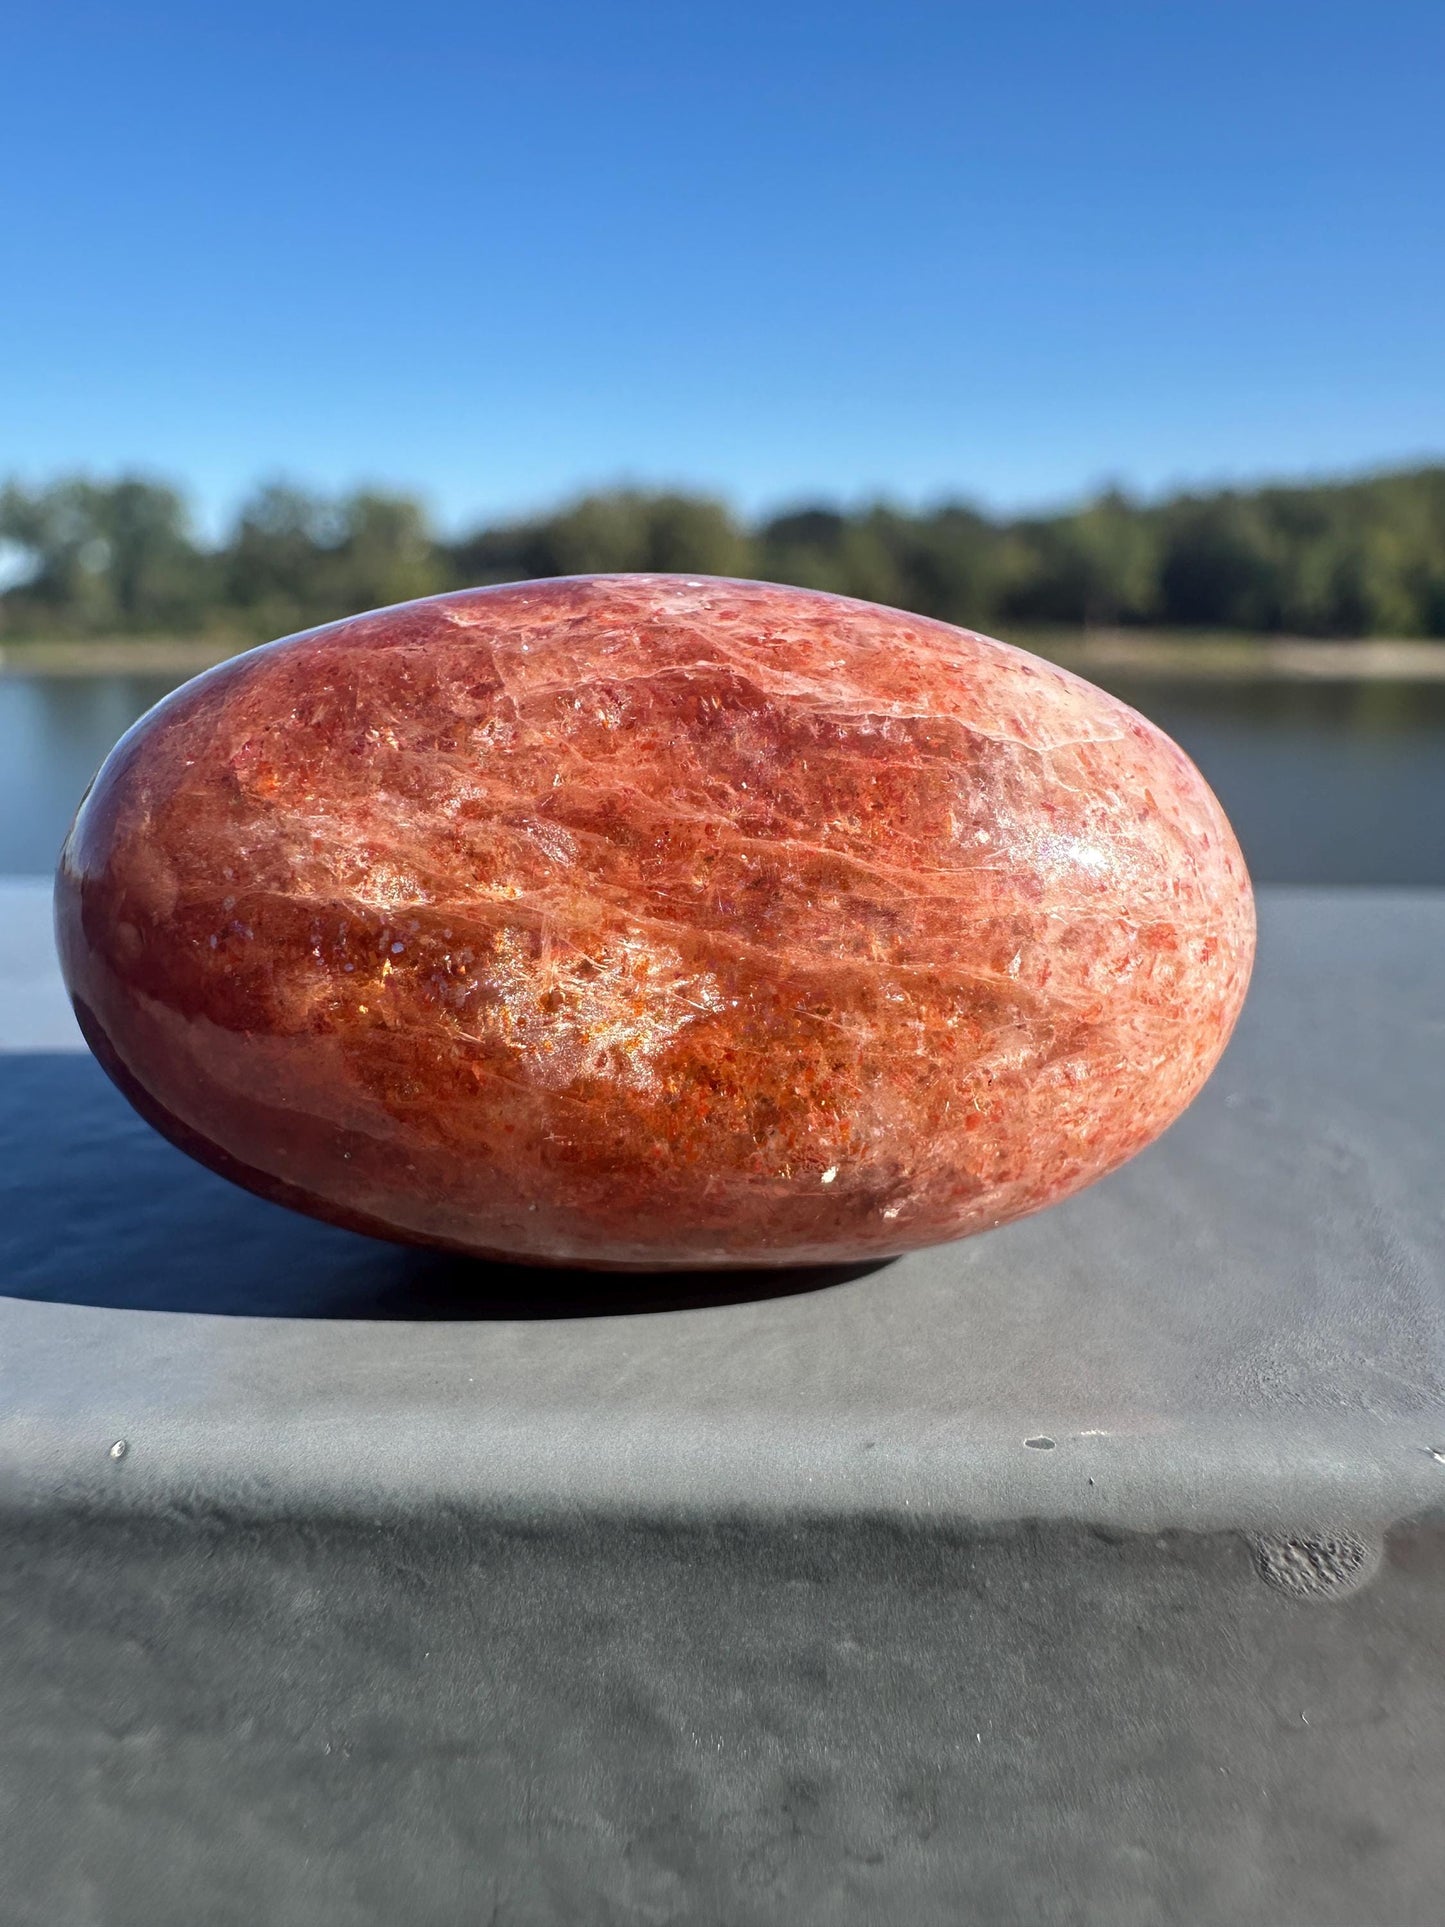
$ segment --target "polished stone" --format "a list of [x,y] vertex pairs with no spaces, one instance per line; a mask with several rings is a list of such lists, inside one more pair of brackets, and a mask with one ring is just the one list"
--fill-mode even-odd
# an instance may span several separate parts
[[67,841],[56,892],[61,957],[86,1038],[142,1114],[203,1161],[267,1195],[356,1229],[536,1262],[645,1269],[831,1262],[887,1255],[1002,1223],[1076,1191],[1150,1142],[1198,1092],[1233,1029],[1253,959],[1253,906],[1243,859],[1215,798],[1182,751],[1140,716],[1086,683],[1008,646],[915,616],[797,590],[681,577],[618,577],[526,583],[404,605],[271,644],[198,677],[141,721],[106,761]]

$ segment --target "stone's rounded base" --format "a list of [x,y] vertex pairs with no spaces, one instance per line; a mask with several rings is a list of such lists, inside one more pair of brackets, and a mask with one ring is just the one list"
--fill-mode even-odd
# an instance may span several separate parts
[[140,1110],[190,1153],[269,1197],[358,1229],[541,1264],[647,1269],[823,1264],[885,1256],[1005,1222],[1075,1191],[1149,1143],[1196,1094],[1226,1042],[1244,996],[1254,947],[1252,895],[1238,847],[1215,799],[1183,752],[1141,717],[1081,680],[1005,645],[914,616],[799,590],[693,578],[621,577],[527,583],[411,603],[284,640],[210,670],[160,705],[116,746],[76,818],[57,880],[57,927],[67,980],[93,1049]]

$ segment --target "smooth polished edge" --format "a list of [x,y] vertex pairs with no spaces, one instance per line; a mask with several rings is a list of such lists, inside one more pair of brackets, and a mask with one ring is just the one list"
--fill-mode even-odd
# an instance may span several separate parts
[[1103,1531],[1235,1530],[1306,1535],[1343,1529],[1370,1537],[1410,1520],[1445,1520],[1445,1469],[1430,1421],[1323,1424],[1181,1422],[1144,1437],[1091,1428],[1027,1432],[1025,1425],[946,1423],[933,1413],[845,1413],[798,1424],[787,1413],[740,1411],[725,1418],[663,1408],[627,1415],[494,1405],[461,1421],[454,1410],[323,1410],[280,1423],[268,1412],[252,1423],[148,1410],[132,1386],[120,1396],[42,1423],[0,1420],[0,1515],[52,1510],[160,1515],[217,1523],[303,1516],[389,1521],[450,1513],[537,1521],[568,1515],[727,1520],[886,1517],[905,1527],[993,1527],[1023,1521],[1074,1523]]
[[747,581],[632,573],[504,585],[413,601],[284,639],[210,672],[167,698],[115,745],[78,812],[57,871],[57,934],[65,976],[91,1046],[140,1111],[202,1163],[321,1220],[477,1256],[615,1271],[792,1266],[892,1255],[1027,1216],[1118,1166],[1159,1134],[1197,1093],[1232,1032],[1254,957],[1254,914],[1244,860],[1220,805],[1188,757],[1143,716],[1079,679],[981,635],[845,598]]

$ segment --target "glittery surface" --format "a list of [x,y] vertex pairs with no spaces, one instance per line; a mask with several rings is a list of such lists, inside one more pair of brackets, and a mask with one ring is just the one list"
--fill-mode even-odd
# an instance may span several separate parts
[[1243,1000],[1254,946],[1252,895],[1238,847],[1214,797],[1181,750],[1134,712],[1078,679],[1002,644],[924,619],[801,590],[689,577],[552,580],[435,598],[343,622],[251,652],[193,681],[141,721],[112,754],[78,815],[57,879],[57,926],[66,976],[92,1048],[142,1112],[194,1155],[269,1196],[363,1230],[539,1262],[642,1268],[827,1262],[879,1256],[992,1226],[1065,1196],[1136,1153],[1188,1104],[1217,1060]]

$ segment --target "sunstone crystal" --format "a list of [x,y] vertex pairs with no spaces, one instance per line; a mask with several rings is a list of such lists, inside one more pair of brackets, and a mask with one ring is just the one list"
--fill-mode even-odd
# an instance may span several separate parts
[[1247,870],[1218,802],[1178,746],[1128,707],[1059,668],[980,635],[857,601],[747,582],[638,576],[544,581],[442,596],[337,623],[240,656],[176,691],[118,744],[82,806],[60,862],[56,909],[63,965],[87,1039],[141,1113],[198,1158],[269,1197],[362,1231],[528,1262],[632,1269],[780,1265],[867,1259],[962,1236],[1051,1204],[1122,1163],[1192,1100],[1226,1043],[1246,990],[1255,933]]

